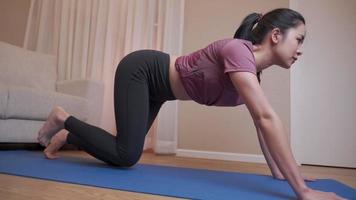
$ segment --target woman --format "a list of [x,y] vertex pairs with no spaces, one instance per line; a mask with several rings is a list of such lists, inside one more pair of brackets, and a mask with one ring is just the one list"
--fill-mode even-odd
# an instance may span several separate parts
[[[175,57],[155,50],[144,50],[133,52],[122,59],[118,66],[115,77],[114,94],[116,123],[118,132],[117,137],[110,134],[99,128],[90,125],[78,120],[59,107],[55,107],[51,112],[45,124],[39,132],[38,141],[46,147],[45,154],[48,158],[54,158],[57,151],[66,142],[78,146],[96,158],[113,165],[128,167],[134,165],[140,158],[142,151],[145,137],[160,108],[165,101],[177,100],[193,100],[201,104],[212,106],[234,106],[245,104],[252,116],[263,152],[274,177],[280,179],[287,179],[299,199],[341,199],[334,194],[313,190],[307,187],[299,171],[287,141],[281,121],[267,100],[259,84],[261,71],[275,64],[287,69],[303,54],[300,49],[306,34],[304,18],[298,13],[289,9],[277,9],[267,13],[263,16],[256,13],[251,14],[246,17],[236,32],[234,38],[225,39],[214,42],[202,49],[185,56]],[[69,133],[60,130],[66,129]]]

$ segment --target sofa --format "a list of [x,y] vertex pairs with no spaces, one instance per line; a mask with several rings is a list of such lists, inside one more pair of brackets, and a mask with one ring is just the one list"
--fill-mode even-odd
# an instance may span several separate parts
[[56,56],[31,51],[0,41],[0,143],[37,143],[37,133],[44,123],[49,113],[53,107],[57,105],[62,107],[72,115],[82,120],[94,125],[99,125],[102,111],[103,96],[104,86],[102,82],[90,80],[79,80],[57,81],[57,60]]

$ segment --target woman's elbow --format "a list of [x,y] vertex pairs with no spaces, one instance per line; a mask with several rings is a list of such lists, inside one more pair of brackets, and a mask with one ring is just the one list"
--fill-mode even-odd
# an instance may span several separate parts
[[262,126],[266,124],[267,122],[268,124],[276,120],[277,118],[278,120],[278,117],[276,113],[272,111],[268,111],[270,112],[263,112],[252,115],[253,117],[254,123],[259,126]]

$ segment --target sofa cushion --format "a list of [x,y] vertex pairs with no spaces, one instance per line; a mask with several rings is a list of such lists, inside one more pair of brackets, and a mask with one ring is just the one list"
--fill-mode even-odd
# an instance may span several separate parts
[[0,83],[0,119],[4,119],[5,118],[5,114],[8,100],[8,88],[4,86],[4,85]]
[[16,119],[9,119],[5,120],[0,120],[0,142],[3,143],[35,143],[37,142],[37,138],[38,132],[43,125],[45,121],[20,120]]
[[57,66],[56,56],[44,54],[27,50],[16,46],[5,43],[0,41],[0,84],[15,86],[24,86],[55,91],[55,84],[57,76],[56,71],[56,64]]
[[88,104],[87,100],[82,98],[70,95],[54,92],[24,87],[9,87],[9,94],[7,106],[5,114],[5,119],[15,119],[38,120],[46,120],[49,113],[54,106],[61,106],[67,111],[74,116],[82,120],[86,121],[88,114]]

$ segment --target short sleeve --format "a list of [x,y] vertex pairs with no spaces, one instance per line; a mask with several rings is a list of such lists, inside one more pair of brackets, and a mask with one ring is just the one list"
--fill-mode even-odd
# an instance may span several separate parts
[[250,45],[250,46],[242,41],[237,39],[234,39],[229,42],[225,44],[221,51],[222,61],[223,59],[224,65],[224,73],[233,72],[250,72],[256,75],[257,73],[255,61],[252,51],[252,45]]

